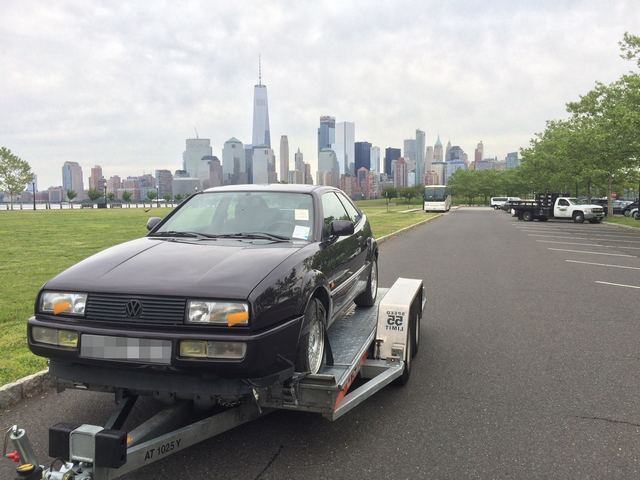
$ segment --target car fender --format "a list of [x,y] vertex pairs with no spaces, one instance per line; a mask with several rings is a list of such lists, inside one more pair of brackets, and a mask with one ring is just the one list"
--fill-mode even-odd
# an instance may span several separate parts
[[322,290],[321,294],[323,298],[321,299],[327,308],[327,315],[330,319],[334,308],[333,307],[331,299],[331,295],[327,287],[328,280],[322,272],[316,269],[307,271],[304,276],[302,294],[300,300],[300,313],[303,314],[311,298],[311,295],[317,290]]

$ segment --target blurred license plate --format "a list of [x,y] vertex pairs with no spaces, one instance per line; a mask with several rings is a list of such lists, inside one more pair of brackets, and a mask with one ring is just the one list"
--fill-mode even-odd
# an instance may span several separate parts
[[81,337],[81,348],[80,355],[84,358],[114,360],[138,362],[164,364],[169,364],[171,359],[171,341],[165,340],[120,337],[83,334]]

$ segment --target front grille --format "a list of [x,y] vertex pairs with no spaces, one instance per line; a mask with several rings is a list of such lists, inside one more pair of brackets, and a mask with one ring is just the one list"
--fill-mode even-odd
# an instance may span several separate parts
[[[86,306],[86,317],[87,321],[107,322],[126,323],[130,325],[178,325],[184,323],[186,304],[186,299],[178,298],[147,296],[101,294],[89,293]],[[126,305],[130,300],[137,300],[142,306],[140,315],[133,319],[127,314]]]
[[603,213],[603,208],[594,208],[592,209],[593,213]]

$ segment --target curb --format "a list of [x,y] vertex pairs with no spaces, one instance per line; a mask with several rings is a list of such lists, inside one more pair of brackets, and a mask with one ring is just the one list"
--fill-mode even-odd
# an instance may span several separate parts
[[621,224],[609,222],[601,222],[604,224],[618,227],[630,230],[636,231],[640,231],[640,225],[637,227]]
[[[42,393],[45,391],[54,387],[55,383],[54,379],[50,377],[48,369],[41,371],[19,379],[13,382],[0,387],[0,411],[5,410],[23,400]],[[443,214],[441,213],[409,226],[408,226],[376,239],[378,244],[383,242],[404,232],[441,217]]]
[[440,213],[431,217],[419,222],[390,233],[381,237],[375,239],[378,244],[379,244],[384,242],[389,239],[409,230],[426,223],[434,220],[444,215]]
[[0,410],[4,410],[14,405],[23,400],[33,396],[38,395],[51,388],[54,387],[54,381],[49,375],[48,369],[27,376],[19,379],[14,382],[4,385],[0,387]]

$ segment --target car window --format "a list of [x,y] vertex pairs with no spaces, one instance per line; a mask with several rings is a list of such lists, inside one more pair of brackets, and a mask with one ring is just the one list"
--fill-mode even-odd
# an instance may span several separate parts
[[362,216],[360,212],[356,209],[349,199],[343,193],[339,192],[337,194],[346,210],[349,216],[350,220],[354,222],[354,224],[358,222]]
[[322,195],[322,202],[324,221],[323,232],[325,237],[329,235],[331,231],[331,222],[334,220],[351,220],[344,207],[334,192],[329,192]]
[[558,203],[559,206],[569,206],[569,202],[568,201],[564,199],[560,199]]
[[275,234],[287,238],[310,240],[313,236],[313,223],[314,219],[313,202],[311,195],[303,193],[257,191],[227,191],[223,192],[208,192],[193,196],[155,233],[174,231],[195,232],[211,235],[230,235],[250,232]]

